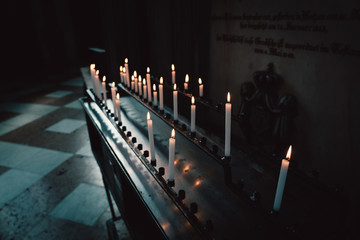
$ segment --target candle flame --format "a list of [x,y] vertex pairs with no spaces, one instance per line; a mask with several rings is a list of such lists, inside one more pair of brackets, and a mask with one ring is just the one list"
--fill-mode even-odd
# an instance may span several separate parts
[[125,58],[125,63],[128,63],[128,58]]
[[141,84],[142,80],[141,75],[140,74],[138,80]]
[[123,67],[123,73],[126,73],[126,69],[127,68]]
[[133,80],[134,82],[134,78],[135,78],[133,74],[131,77],[132,82]]
[[199,179],[197,179],[194,184],[194,186],[199,186],[201,184],[201,180]]
[[185,82],[188,83],[189,81],[189,75],[187,73],[185,77]]
[[95,69],[95,64],[91,64],[90,67],[90,69]]
[[292,145],[290,145],[288,151],[287,152],[286,159],[289,160],[290,160],[292,151]]
[[137,73],[138,72],[134,71],[134,76],[137,77]]
[[150,120],[150,114],[151,113],[147,112],[147,120]]
[[173,87],[174,90],[178,89],[177,88],[176,82]]
[[150,73],[150,69],[151,68],[147,67],[147,73]]
[[175,67],[173,63],[171,66],[172,71],[175,71]]
[[112,87],[115,87],[115,82],[112,82]]
[[231,100],[230,96],[230,92],[228,92],[227,95],[227,102],[230,102],[230,98]]
[[156,86],[157,85],[153,84],[153,91],[156,91]]
[[121,65],[119,68],[120,72],[122,72],[123,67]]
[[160,77],[160,84],[163,84],[163,77]]
[[119,101],[120,97],[119,92],[118,94],[117,92],[116,97]]
[[198,82],[201,86],[202,83],[202,80],[203,79],[199,78],[198,81]]
[[102,79],[103,82],[107,81],[106,80],[106,76],[104,75]]
[[96,75],[99,75],[99,70],[96,70]]
[[188,173],[190,170],[190,165],[189,165],[185,167],[183,171],[185,172],[183,173]]
[[143,81],[143,85],[146,85],[146,82],[144,77]]
[[171,133],[171,137],[174,138],[175,138],[175,129],[172,129]]
[[191,98],[191,103],[194,104],[195,104],[195,99],[193,95]]

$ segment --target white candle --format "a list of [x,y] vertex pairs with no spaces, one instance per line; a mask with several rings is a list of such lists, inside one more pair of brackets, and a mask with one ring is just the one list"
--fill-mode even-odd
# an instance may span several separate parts
[[118,92],[116,95],[115,110],[116,108],[115,115],[117,118],[118,116],[118,121],[121,122],[121,118],[120,105],[120,96]]
[[95,70],[96,72],[95,68],[95,64],[91,64],[90,67],[90,73],[93,86],[94,92],[95,90]]
[[173,107],[174,117],[174,121],[177,121],[178,119],[178,93],[176,83],[174,84],[173,93]]
[[123,82],[123,69],[122,71],[123,67],[121,65],[119,68],[120,76],[120,80],[122,84]]
[[95,92],[98,98],[101,99],[101,94],[100,85],[99,74],[99,70],[96,70],[94,79],[95,85]]
[[125,68],[125,72],[126,76],[125,74],[127,82],[127,86],[130,87],[130,80],[129,71],[128,62],[128,58],[125,58],[125,65],[124,63]]
[[147,85],[147,90],[148,102],[152,102],[151,88],[150,73],[150,69],[151,68],[147,67],[146,79]]
[[175,151],[175,131],[176,130],[172,129],[171,136],[169,139],[169,175],[168,180],[170,181],[174,181],[174,169]]
[[191,131],[193,134],[196,130],[195,129],[195,118],[196,110],[195,99],[193,95],[191,98]]
[[102,81],[102,89],[104,102],[106,107],[107,107],[107,102],[106,87],[106,77],[104,74]]
[[282,161],[279,178],[278,177],[278,182],[276,192],[273,208],[273,210],[278,211],[280,210],[283,194],[286,181],[287,174],[290,161],[292,148],[291,144],[287,152],[286,159],[282,159]]
[[124,66],[123,69],[123,77],[124,85],[127,86],[128,86],[128,84],[126,74],[126,70]]
[[147,99],[147,88],[146,81],[147,80],[143,79],[143,91],[144,99]]
[[135,93],[138,93],[138,89],[137,78],[137,73],[138,72],[134,71],[134,83]]
[[202,80],[200,77],[198,81],[199,85],[199,96],[202,97],[203,97],[203,85]]
[[162,111],[164,107],[163,102],[163,77],[160,77],[159,92],[159,97],[160,105],[159,107],[161,111]]
[[134,90],[135,80],[134,75],[132,75],[131,80],[131,90]]
[[142,96],[142,80],[141,75],[139,75],[138,80],[138,84],[139,96]]
[[154,83],[153,85],[153,101],[154,107],[157,107],[158,104],[157,97],[156,85]]
[[189,75],[187,74],[186,73],[184,85],[184,90],[188,90],[188,89]]
[[150,152],[151,160],[155,160],[156,159],[155,156],[154,138],[153,133],[153,125],[152,121],[150,117],[150,113],[148,111],[147,116],[147,121],[148,133],[150,148]]
[[176,75],[175,68],[174,64],[171,65],[172,73],[172,84],[175,84],[176,81],[175,76]]
[[230,153],[231,137],[231,107],[230,98],[230,94],[228,91],[227,98],[227,102],[225,105],[225,156],[227,156],[227,157],[231,155]]
[[114,111],[113,111],[115,115],[115,99],[116,95],[115,82],[112,82],[111,91],[112,100],[113,108]]

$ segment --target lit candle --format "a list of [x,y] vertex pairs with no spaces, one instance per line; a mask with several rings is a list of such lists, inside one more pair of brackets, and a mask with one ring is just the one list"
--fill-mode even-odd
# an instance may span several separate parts
[[195,116],[196,110],[195,99],[193,95],[191,98],[191,133],[195,133]]
[[159,92],[159,98],[160,104],[159,108],[160,106],[160,111],[163,111],[164,106],[163,105],[163,77],[160,77]]
[[174,121],[177,121],[178,119],[178,93],[176,83],[175,83],[173,87],[173,107],[174,117]]
[[184,85],[184,90],[188,90],[188,89],[189,75],[187,74],[186,73]]
[[153,104],[154,102],[154,107],[157,107],[158,104],[157,97],[156,85],[154,83],[153,86],[153,101],[154,99]]
[[138,80],[138,84],[139,96],[142,96],[142,80],[141,75],[139,75]]
[[93,88],[95,92],[95,70],[96,72],[95,68],[95,64],[91,64],[90,67],[90,71],[91,79],[93,84]]
[[115,115],[116,116],[118,117],[118,121],[121,122],[121,118],[120,105],[120,96],[118,92],[116,95],[115,110],[116,108]]
[[134,75],[132,75],[131,80],[131,90],[134,90],[135,80]]
[[203,97],[203,85],[202,80],[200,77],[198,81],[199,85],[199,96],[202,97]]
[[278,177],[278,182],[276,192],[275,199],[273,207],[273,210],[278,211],[280,210],[283,194],[286,180],[289,164],[290,163],[289,161],[291,157],[292,146],[290,144],[290,146],[287,152],[286,159],[282,159],[282,161],[279,178]]
[[225,156],[228,157],[232,154],[230,154],[231,136],[231,107],[230,98],[230,94],[228,91],[227,98],[227,102],[225,105],[225,143]]
[[138,93],[138,89],[137,78],[137,73],[138,72],[134,71],[134,83],[135,93]]
[[125,82],[123,80],[123,69],[122,71],[123,67],[121,65],[119,68],[120,75],[120,79],[121,83]]
[[148,99],[147,98],[147,88],[146,81],[147,80],[143,79],[143,92],[144,100]]
[[148,102],[151,103],[152,101],[151,88],[150,73],[150,69],[151,68],[147,67],[146,79],[147,85],[147,90]]
[[152,121],[150,117],[150,113],[148,111],[147,113],[147,121],[148,133],[150,148],[150,153],[151,159],[152,161],[156,159],[155,156],[154,138],[153,133],[153,125]]
[[124,85],[129,86],[128,81],[127,82],[126,70],[124,66],[123,68],[123,75]]
[[101,92],[100,87],[99,83],[100,85],[99,74],[99,70],[96,70],[94,78],[95,86],[95,92],[98,98],[101,99]]
[[130,87],[130,80],[129,73],[128,62],[128,58],[125,58],[125,65],[124,63],[125,69],[125,75],[126,73],[125,77],[126,75],[127,86]]
[[102,81],[102,89],[104,102],[106,107],[107,107],[107,102],[106,87],[106,77],[104,74]]
[[169,182],[173,182],[174,180],[174,169],[175,151],[175,131],[176,130],[172,129],[171,136],[169,139],[169,176],[168,178]]
[[112,82],[111,91],[112,101],[114,112],[115,114],[115,99],[116,95],[115,82]]
[[176,81],[175,76],[176,75],[175,68],[174,64],[171,65],[172,73],[172,84],[175,84]]

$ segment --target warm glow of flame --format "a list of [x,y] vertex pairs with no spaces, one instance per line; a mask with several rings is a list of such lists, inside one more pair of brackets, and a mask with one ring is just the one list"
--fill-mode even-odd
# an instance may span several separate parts
[[96,75],[99,75],[99,70],[96,70]]
[[147,73],[150,73],[150,69],[151,68],[147,67]]
[[173,90],[176,90],[177,88],[176,82],[173,87]]
[[147,112],[147,120],[150,120],[150,114],[151,113]]
[[194,184],[194,186],[199,186],[201,184],[201,180],[199,179],[197,179]]
[[104,75],[102,79],[103,82],[107,81],[106,80],[106,76]]
[[146,82],[144,77],[143,81],[143,85],[146,85]]
[[134,71],[134,76],[137,77],[137,73],[138,72]]
[[177,165],[178,161],[176,158],[174,161],[174,165]]
[[128,58],[125,58],[125,63],[128,63]]
[[187,73],[185,77],[185,82],[188,83],[189,81],[189,75]]
[[120,72],[122,72],[123,67],[121,65],[119,68]]
[[172,71],[175,71],[175,67],[173,63],[171,66]]
[[133,74],[131,77],[132,82],[133,81],[134,81],[135,78]]
[[174,138],[175,138],[175,129],[172,129],[171,133],[171,137]]
[[157,85],[153,84],[153,91],[156,91],[156,86]]
[[195,104],[195,99],[193,95],[191,98],[191,103],[194,104]]
[[202,83],[202,80],[203,79],[199,78],[198,81],[198,82],[201,86]]
[[183,173],[188,173],[190,170],[190,165],[189,165],[185,167],[183,171],[185,172]]
[[160,77],[160,84],[163,84],[163,77]]
[[290,145],[288,151],[287,152],[286,159],[289,160],[290,160],[292,151],[292,145]]
[[119,101],[120,97],[119,92],[118,94],[117,92],[116,97]]
[[126,73],[126,69],[127,68],[123,67],[123,73]]
[[112,82],[112,87],[115,87],[115,82]]
[[142,78],[140,74],[138,80],[141,84],[142,80]]
[[95,64],[91,64],[90,67],[90,69],[95,69]]
[[227,95],[227,102],[230,102],[231,96],[230,97],[230,92],[228,92]]

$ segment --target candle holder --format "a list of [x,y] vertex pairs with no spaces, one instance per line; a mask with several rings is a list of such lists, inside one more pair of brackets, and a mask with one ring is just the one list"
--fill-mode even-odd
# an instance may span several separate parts
[[156,167],[156,159],[154,160],[151,159],[151,165],[154,167]]
[[158,108],[158,106],[153,106],[153,108],[156,112]]
[[120,121],[119,120],[117,125],[120,127],[122,126],[122,122]]
[[231,156],[224,156],[221,158],[225,163],[229,163],[231,160]]
[[165,172],[165,168],[164,167],[160,167],[158,173],[159,176],[164,176]]
[[177,125],[178,124],[178,120],[173,120],[172,123]]
[[191,132],[190,134],[191,138],[195,138],[196,136],[196,132]]
[[164,115],[164,110],[160,110],[159,113],[162,115]]
[[171,180],[173,181],[169,180],[168,179],[167,184],[169,187],[174,187],[175,185],[175,180]]

